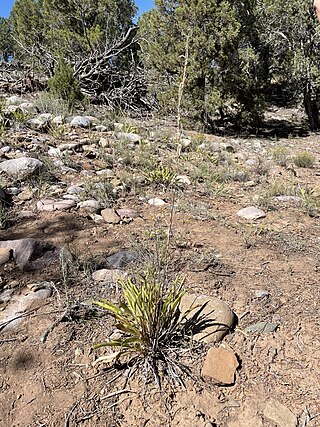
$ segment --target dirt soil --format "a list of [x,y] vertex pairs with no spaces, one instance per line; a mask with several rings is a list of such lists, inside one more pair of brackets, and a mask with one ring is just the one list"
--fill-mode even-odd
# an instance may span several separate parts
[[[320,136],[316,134],[284,137],[246,136],[217,136],[185,132],[193,144],[181,152],[181,159],[177,161],[177,148],[169,139],[153,137],[158,150],[152,153],[164,164],[168,161],[177,174],[189,176],[192,182],[173,191],[149,181],[140,188],[124,188],[110,203],[115,208],[131,208],[139,211],[140,217],[114,224],[94,221],[85,210],[74,208],[67,211],[39,212],[36,208],[36,201],[50,193],[50,186],[58,185],[65,191],[68,186],[91,178],[80,171],[95,171],[107,166],[121,183],[136,172],[134,165],[123,162],[124,153],[115,153],[113,135],[109,132],[110,148],[105,155],[123,157],[112,164],[104,157],[99,157],[99,139],[105,135],[79,129],[59,139],[52,134],[14,127],[4,135],[2,145],[45,156],[49,147],[86,138],[93,147],[85,151],[71,151],[68,158],[69,166],[78,166],[74,172],[55,172],[56,181],[36,187],[25,181],[2,183],[7,187],[15,185],[32,190],[32,197],[22,200],[14,195],[7,225],[0,232],[1,241],[30,237],[44,240],[67,249],[74,255],[72,268],[68,267],[67,280],[63,280],[62,267],[59,263],[37,271],[21,272],[12,260],[0,267],[1,287],[14,290],[13,295],[22,295],[28,291],[27,285],[47,281],[54,285],[52,296],[30,307],[19,325],[0,334],[0,427],[98,427],[107,426],[154,427],[158,426],[187,427],[286,427],[292,424],[277,424],[265,416],[265,405],[273,399],[281,403],[297,417],[297,426],[320,427],[320,339],[320,293],[319,280],[320,258],[320,231],[318,210],[320,193]],[[174,206],[171,267],[174,272],[185,274],[187,287],[195,293],[218,297],[227,303],[238,316],[238,326],[222,341],[233,349],[240,363],[234,385],[226,387],[216,385],[207,378],[200,377],[205,352],[189,358],[194,378],[187,380],[185,388],[165,385],[161,394],[154,383],[144,384],[143,376],[127,379],[128,371],[99,365],[94,367],[92,362],[109,350],[92,351],[92,345],[104,341],[115,329],[112,317],[93,308],[91,301],[100,297],[118,301],[119,286],[103,286],[92,279],[91,272],[104,266],[105,257],[125,249],[133,250],[149,243],[148,231],[167,227],[173,202]],[[230,169],[245,169],[246,179],[210,180],[208,170],[214,173],[222,163]],[[198,158],[198,145],[204,143],[235,147],[226,152],[227,160],[216,160],[215,154]],[[276,201],[271,189],[275,181],[281,182],[292,195],[292,187],[301,199],[299,203]],[[267,216],[254,222],[236,216],[239,209],[252,205],[260,206]],[[159,124],[135,122],[141,132],[150,137],[153,128],[158,135],[176,132]],[[271,322],[277,324],[275,331],[268,333],[249,333],[245,328],[257,322]],[[295,155],[306,151],[314,156],[312,167],[298,167],[293,161]],[[160,197],[168,203],[163,206],[150,206],[147,202],[150,197]],[[212,266],[202,262],[209,254],[219,261]],[[32,216],[18,217],[22,210],[32,211]],[[0,304],[0,313],[6,309],[9,301]],[[279,153],[285,153],[285,161],[279,161]],[[95,191],[91,188],[90,198],[95,197]]]

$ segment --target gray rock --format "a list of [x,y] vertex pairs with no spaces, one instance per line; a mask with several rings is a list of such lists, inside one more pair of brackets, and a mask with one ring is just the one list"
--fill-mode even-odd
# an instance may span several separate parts
[[101,205],[97,200],[91,199],[90,200],[86,200],[78,203],[77,207],[81,209],[85,209],[87,211],[92,213],[96,213],[101,207]]
[[99,132],[106,132],[108,129],[106,126],[100,125],[96,125],[96,131]]
[[142,138],[140,135],[132,133],[119,132],[115,135],[118,140],[127,140],[134,143],[138,143],[140,142]]
[[226,334],[228,334],[234,327],[236,323],[236,316],[228,305],[220,299],[203,295],[197,295],[189,293],[186,293],[183,297],[180,304],[181,316],[184,316],[190,308],[192,310],[186,315],[187,319],[193,319],[194,323],[193,332],[193,336],[194,340],[208,342],[206,343],[220,342]]
[[245,331],[248,332],[261,333],[271,333],[275,331],[279,325],[275,323],[267,322],[258,322],[245,328]]
[[0,241],[0,248],[6,248],[12,251],[13,257],[16,263],[20,270],[25,271],[30,271],[43,268],[49,263],[59,260],[59,251],[56,247],[49,243],[41,241],[34,239],[29,238],[25,239],[4,241]]
[[137,218],[140,216],[139,212],[133,209],[127,208],[122,208],[120,209],[116,209],[116,213],[122,218]]
[[276,400],[272,398],[267,404],[264,410],[263,414],[265,418],[271,421],[277,425],[277,427],[297,427],[297,418],[287,407]]
[[55,157],[59,157],[61,156],[61,152],[59,148],[51,147],[50,147],[48,151],[48,155]]
[[79,194],[85,191],[84,188],[83,188],[79,186],[74,185],[70,186],[67,190],[67,193],[72,194]]
[[60,125],[63,124],[64,121],[62,116],[60,115],[58,116],[57,116],[52,119],[52,123],[56,125]]
[[19,194],[20,193],[20,189],[17,187],[10,187],[6,188],[6,190],[7,194],[11,195],[15,195],[14,196]]
[[265,217],[266,215],[264,211],[256,207],[252,206],[241,209],[237,213],[237,215],[242,218],[249,220],[257,220]]
[[153,198],[148,200],[148,204],[152,206],[161,206],[166,205],[166,202],[163,200],[159,198]]
[[76,116],[71,120],[70,124],[72,127],[76,127],[89,128],[91,125],[91,121],[88,117],[82,116]]
[[23,102],[20,104],[20,108],[24,109],[22,110],[32,111],[36,110],[34,103],[30,102]]
[[260,299],[265,297],[268,296],[269,296],[269,295],[268,291],[262,290],[255,290],[254,293],[255,297]]
[[188,186],[191,185],[191,181],[188,176],[184,175],[180,175],[176,176],[176,182],[180,184],[183,184]]
[[40,211],[50,211],[63,210],[67,210],[75,206],[76,206],[76,202],[74,200],[66,199],[61,200],[47,199],[42,199],[37,202],[37,210]]
[[10,152],[11,148],[10,146],[5,146],[1,148],[1,151],[2,153],[6,153]]
[[15,159],[7,160],[0,163],[0,170],[11,176],[24,176],[31,175],[35,172],[40,169],[44,166],[42,162],[36,159],[27,157],[21,157]]
[[12,96],[6,99],[6,105],[15,105],[19,106],[20,104],[24,102],[25,101],[21,98],[17,96]]
[[8,331],[14,329],[19,326],[22,321],[24,320],[23,316],[18,317],[20,315],[32,307],[41,305],[42,301],[50,297],[52,293],[52,289],[47,288],[45,289],[41,289],[36,292],[32,292],[21,294],[16,297],[12,298],[12,301],[9,305],[1,314],[0,321],[0,325],[3,325],[0,330],[0,332]]
[[113,269],[119,269],[123,268],[129,264],[133,262],[138,259],[137,253],[134,252],[129,250],[124,250],[106,258],[106,261],[108,265],[108,268]]
[[125,279],[128,275],[127,273],[121,270],[117,269],[102,269],[95,271],[92,275],[92,277],[94,281],[104,285],[112,285],[116,284],[119,280],[121,277],[121,279]]
[[53,118],[53,115],[50,113],[44,113],[40,114],[37,118],[41,121],[45,123],[46,123],[50,122]]

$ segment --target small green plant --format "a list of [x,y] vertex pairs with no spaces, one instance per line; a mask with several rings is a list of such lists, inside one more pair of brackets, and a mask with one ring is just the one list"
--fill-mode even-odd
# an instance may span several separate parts
[[174,372],[178,365],[175,359],[171,359],[174,347],[185,338],[184,315],[182,319],[179,307],[182,298],[185,293],[184,284],[185,279],[178,276],[169,287],[165,282],[157,280],[156,276],[153,272],[141,277],[136,284],[130,277],[125,280],[118,279],[122,288],[123,302],[115,304],[107,300],[94,301],[94,303],[111,313],[116,321],[116,326],[123,334],[122,338],[94,345],[95,349],[102,347],[115,347],[120,349],[110,355],[99,358],[97,362],[104,361],[111,362],[125,355],[131,361],[142,362],[147,370],[154,375],[160,387],[159,364],[163,363],[168,373]]
[[285,167],[287,165],[288,161],[288,149],[285,147],[280,146],[273,149],[271,154],[273,159],[274,160],[281,166]]
[[301,197],[302,201],[301,205],[305,213],[311,217],[317,217],[319,216],[320,208],[320,199],[319,194],[315,191],[309,188],[301,188],[299,196]]
[[312,168],[315,162],[315,156],[311,153],[307,151],[303,151],[295,155],[292,160],[294,164],[298,167],[305,168]]
[[175,174],[169,167],[159,166],[152,170],[147,173],[147,177],[148,181],[155,184],[162,185],[167,188],[175,182],[176,175]]
[[50,124],[48,130],[49,136],[50,134],[53,138],[58,139],[60,140],[64,138],[67,132],[67,128],[66,125],[62,124],[60,125]]
[[19,108],[18,108],[12,112],[12,119],[16,122],[20,123],[24,123],[28,120],[30,119],[31,115],[28,113],[23,111]]
[[60,58],[59,65],[53,77],[48,80],[48,85],[52,94],[57,97],[62,99],[67,102],[70,108],[74,107],[77,102],[82,101],[84,97],[80,90],[79,82],[77,80],[74,76],[72,67],[62,58]]

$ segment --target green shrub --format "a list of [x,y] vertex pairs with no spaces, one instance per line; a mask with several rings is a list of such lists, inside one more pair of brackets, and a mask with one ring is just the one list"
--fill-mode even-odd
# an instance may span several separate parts
[[272,157],[279,165],[284,167],[287,165],[288,161],[288,149],[284,147],[280,146],[275,148],[272,151]]
[[311,153],[307,151],[305,151],[298,153],[293,159],[293,163],[298,167],[305,168],[309,168],[313,167],[314,164],[316,159],[315,160],[315,156]]
[[51,93],[55,96],[64,100],[68,103],[69,107],[73,107],[78,101],[82,101],[84,97],[80,90],[79,82],[77,80],[74,76],[72,67],[66,63],[64,59],[60,59],[59,66],[53,77],[49,79],[48,83]]

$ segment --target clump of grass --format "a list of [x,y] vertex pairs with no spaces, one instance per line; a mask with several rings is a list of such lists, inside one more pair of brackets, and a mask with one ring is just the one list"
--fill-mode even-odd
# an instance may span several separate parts
[[176,177],[176,175],[172,169],[167,166],[157,166],[146,174],[147,178],[148,181],[157,185],[161,185],[165,187],[165,188],[169,188],[175,181]]
[[153,272],[149,272],[145,276],[141,276],[135,283],[130,277],[125,280],[118,279],[122,289],[123,301],[115,304],[107,300],[94,301],[94,303],[106,310],[116,319],[116,326],[123,334],[122,338],[101,343],[94,346],[94,348],[109,347],[120,349],[110,355],[99,358],[96,362],[119,360],[121,356],[126,356],[128,362],[142,364],[146,372],[154,376],[159,387],[161,387],[160,371],[161,367],[175,380],[181,382],[179,372],[184,370],[175,359],[173,348],[181,346],[182,341],[186,338],[185,317],[181,318],[181,313],[179,307],[182,298],[186,291],[184,287],[184,278],[177,276],[171,285],[163,281],[158,281],[156,276]]
[[315,162],[315,156],[311,153],[307,151],[303,151],[295,155],[292,160],[295,165],[295,166],[303,168],[312,168]]
[[69,106],[67,102],[62,99],[57,98],[51,94],[46,92],[42,92],[44,93],[39,94],[35,100],[34,103],[35,108],[41,113],[50,113],[54,116],[60,116],[58,115],[66,116],[71,115],[72,111]]
[[309,188],[301,188],[299,196],[301,197],[302,201],[301,205],[305,213],[311,217],[317,217],[319,216],[320,208],[320,198],[319,194],[316,193],[318,192]]
[[273,159],[277,163],[281,166],[284,167],[287,165],[288,161],[288,149],[285,147],[280,146],[273,149],[271,154]]
[[67,128],[66,125],[62,124],[60,125],[50,124],[48,128],[48,133],[54,138],[59,140],[64,139],[65,136],[67,132]]

